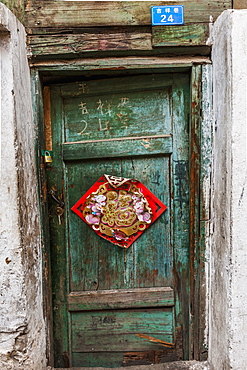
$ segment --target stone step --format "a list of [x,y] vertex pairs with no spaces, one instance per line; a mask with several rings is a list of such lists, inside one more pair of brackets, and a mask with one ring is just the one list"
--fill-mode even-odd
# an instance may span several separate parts
[[[125,367],[121,367],[115,368],[112,370],[208,370],[210,369],[207,362],[189,361],[179,361],[177,362],[165,363],[161,364],[151,365],[140,365]],[[108,370],[113,368],[99,367],[82,367],[62,368],[53,368],[49,366],[46,370]]]

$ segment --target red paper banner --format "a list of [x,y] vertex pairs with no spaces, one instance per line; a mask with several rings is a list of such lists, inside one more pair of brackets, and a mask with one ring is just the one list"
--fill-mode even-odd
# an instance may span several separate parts
[[100,236],[114,244],[127,249],[167,208],[153,193],[137,180],[107,175],[103,175],[98,180],[76,203],[71,209]]

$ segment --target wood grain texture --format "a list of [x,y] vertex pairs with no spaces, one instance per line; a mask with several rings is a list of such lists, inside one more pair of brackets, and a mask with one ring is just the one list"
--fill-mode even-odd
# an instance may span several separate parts
[[201,123],[202,119],[201,115],[202,109],[201,102],[202,104],[202,66],[198,65],[193,68],[192,73],[192,83],[195,88],[192,94],[191,100],[192,108],[192,112],[191,129],[190,134],[193,139],[191,147],[191,155],[194,164],[191,170],[191,176],[190,191],[191,195],[190,204],[190,253],[192,257],[190,262],[191,280],[191,314],[194,318],[194,353],[197,360],[200,355],[200,346],[202,345],[200,335],[201,318],[198,314],[200,311],[200,301],[199,297],[201,289],[200,283],[201,273],[200,269],[202,266],[200,247],[200,230],[198,226],[198,221],[200,218],[200,189],[200,173],[202,169],[201,166]]
[[[191,161],[189,152],[190,142],[189,132],[190,126],[189,116],[190,114],[190,102],[189,97],[190,93],[189,76],[184,75],[182,80],[176,82],[173,86],[173,91],[172,98],[174,107],[178,107],[183,103],[184,109],[182,110],[175,108],[172,115],[173,119],[176,124],[173,125],[173,144],[172,171],[171,173],[173,186],[172,191],[173,227],[174,257],[174,273],[176,277],[176,307],[175,311],[176,315],[176,327],[182,327],[183,347],[183,353],[184,359],[188,359],[190,350],[189,336],[190,326],[190,308],[188,304],[189,300],[189,278],[190,274],[189,267],[190,256],[189,249],[189,233],[188,233],[190,221],[189,216],[189,202],[190,196],[189,185],[190,181],[189,174],[189,161]],[[193,162],[191,162],[190,166],[193,166]]]
[[[88,312],[80,313],[72,313],[72,330],[73,334],[72,343],[72,352],[92,352],[107,351],[110,347],[113,352],[124,351],[130,351],[134,349],[137,351],[143,351],[153,349],[164,349],[161,344],[143,340],[135,335],[138,334],[149,334],[153,337],[170,343],[173,339],[173,313],[171,308],[166,308],[162,309],[146,309],[130,310],[126,311],[122,310],[113,310]],[[83,337],[80,333],[84,333]]]
[[63,146],[63,160],[80,160],[96,158],[115,158],[124,156],[125,157],[133,157],[138,156],[151,155],[170,154],[172,151],[172,141],[171,137],[169,138],[158,138],[128,139],[128,145],[126,148],[126,142],[117,140],[110,141],[86,142],[77,144],[67,144]]
[[233,8],[236,9],[246,9],[247,7],[247,0],[233,0]]
[[[112,104],[119,108],[124,104],[128,107],[131,108],[132,103],[129,98],[124,95],[118,97],[117,94],[124,94],[132,92],[136,92],[150,89],[155,90],[159,88],[166,89],[172,84],[172,80],[168,74],[165,76],[161,74],[154,75],[150,74],[112,78],[109,81],[105,78],[100,77],[94,80],[88,81],[86,80],[64,85],[61,89],[61,93],[64,98],[74,97],[79,97],[83,99],[88,97],[92,100],[100,101],[101,99],[103,106],[102,105],[103,112],[108,110],[108,106],[102,100],[101,97],[110,97],[112,100]],[[95,109],[99,108],[99,102],[95,105]],[[108,62],[107,59],[101,63],[104,64]],[[143,80],[145,77],[145,86],[143,86]],[[126,99],[125,103],[120,99]],[[81,108],[80,106],[80,112],[82,115]],[[121,62],[122,58],[118,60]],[[110,94],[114,95],[112,98]],[[97,99],[97,95],[99,95],[98,100]],[[137,64],[138,60],[136,60]]]
[[[117,289],[125,289],[160,286],[171,286],[172,278],[170,274],[172,253],[170,245],[170,232],[169,228],[170,218],[170,212],[166,210],[164,217],[160,217],[149,229],[145,231],[145,235],[128,248],[127,252],[123,253],[121,249],[100,238],[83,222],[75,215],[69,214],[71,257],[73,268],[71,272],[71,291]],[[129,178],[140,178],[148,188],[166,204],[169,205],[169,161],[167,157],[119,158],[88,160],[77,162],[71,161],[67,162],[68,183],[70,184],[68,200],[71,207],[86,190],[101,176],[102,170],[106,173],[112,173]],[[161,250],[158,245],[163,245]]]
[[51,272],[50,238],[49,225],[49,219],[47,197],[47,179],[45,170],[44,157],[40,157],[41,149],[45,149],[46,141],[45,139],[46,135],[44,125],[44,108],[42,98],[42,89],[41,82],[39,78],[39,74],[36,69],[31,70],[31,91],[33,111],[33,120],[36,133],[34,145],[37,154],[36,156],[37,172],[39,172],[39,180],[37,184],[40,196],[39,198],[40,216],[42,223],[42,228],[41,241],[43,246],[42,249],[42,259],[43,271],[42,276],[43,304],[43,311],[44,317],[47,323],[46,328],[46,351],[47,359],[52,365],[54,360],[53,353],[53,322],[52,324],[53,317],[51,308],[52,306]]
[[[127,31],[119,29],[119,31],[102,31],[98,34],[96,29],[94,33],[68,33],[40,34],[28,35],[27,40],[28,44],[33,55],[36,59],[40,57],[45,58],[57,58],[59,55],[65,57],[73,57],[96,52],[110,52],[115,51],[116,53],[126,51],[150,51],[158,47],[168,47],[172,48],[185,47],[193,48],[194,53],[207,55],[210,51],[210,47],[205,51],[209,34],[209,23],[198,23],[195,24],[180,26],[153,27],[152,32],[141,32],[137,30],[133,31]],[[186,53],[191,53],[191,49],[187,49]],[[174,50],[174,52],[179,52],[179,50]],[[194,47],[201,48],[197,50]]]
[[[130,366],[147,365],[151,365],[176,361],[178,357],[177,358],[176,350],[172,349],[163,349],[161,350],[153,350],[145,351],[111,352],[97,352],[85,353],[75,352],[72,354],[73,362],[75,366],[80,366],[80,363],[84,365],[82,366],[93,367],[97,366],[100,362],[101,367],[109,367],[109,356],[113,367]],[[80,370],[78,367],[74,370]],[[167,369],[165,368],[163,364],[162,368]],[[178,367],[175,368],[178,370]]]
[[[217,18],[223,10],[231,8],[231,1],[204,1],[200,0],[194,1],[187,0],[179,1],[169,1],[169,5],[184,4],[185,14],[185,25],[179,26],[151,27],[151,16],[150,7],[154,5],[167,5],[167,2],[141,1],[85,1],[81,2],[75,1],[45,1],[30,0],[26,9],[26,16],[25,23],[28,33],[28,43],[34,58],[56,58],[60,55],[64,57],[79,56],[84,53],[97,52],[150,51],[156,47],[168,47],[172,48],[183,47],[198,47],[194,50],[184,49],[183,53],[203,54],[207,56],[210,52],[210,48],[205,49],[209,32],[209,23]],[[180,52],[175,50],[173,52]]]
[[40,56],[63,55],[79,55],[83,53],[95,51],[115,51],[140,50],[152,50],[151,37],[151,32],[141,32],[137,30],[132,31],[132,30],[127,31],[119,29],[118,32],[114,30],[112,32],[108,30],[104,32],[99,33],[95,29],[93,33],[85,32],[74,34],[69,33],[67,34],[57,34],[29,35],[27,41],[31,48],[32,54],[36,57]]
[[205,23],[197,23],[189,24],[182,26],[168,26],[164,27],[160,26],[154,27],[152,29],[152,43],[153,47],[176,46],[193,46],[206,45],[209,34],[209,22]]
[[[58,294],[53,298],[53,324],[54,340],[53,344],[54,348],[54,354],[57,354],[54,360],[58,366],[67,367],[68,365],[68,353],[69,349],[68,334],[68,320],[66,306],[59,303],[66,302],[67,291],[68,287],[68,278],[65,272],[67,267],[65,258],[64,258],[66,247],[64,243],[66,227],[64,216],[59,219],[56,213],[57,203],[49,198],[49,204],[50,234],[52,248],[51,249],[52,288],[52,292],[57,291]],[[56,149],[56,154],[53,158],[52,166],[47,167],[47,182],[48,190],[54,190],[57,198],[64,198],[63,173],[63,168],[61,165],[61,152],[58,143],[60,143],[62,139],[62,132],[58,130],[52,125],[52,133],[53,145]],[[54,104],[54,96],[51,95],[51,112],[52,124],[54,119],[60,121],[61,101],[56,101]],[[59,337],[59,341],[55,339]]]
[[[181,47],[192,47],[197,49],[184,49],[182,53],[209,55],[210,48],[205,49],[208,33],[208,25],[211,19],[215,20],[224,10],[232,8],[232,2],[228,0],[208,1],[196,0],[169,1],[169,5],[184,5],[185,17],[185,25],[177,26],[153,27],[153,36],[151,29],[151,16],[150,7],[156,5],[168,5],[165,1],[60,1],[50,0],[46,1],[32,0],[6,0],[2,2],[9,7],[26,28],[28,36],[27,40],[31,52],[34,58],[53,59],[51,58],[80,56],[85,53],[100,52],[127,52],[150,51],[155,47],[168,47],[172,48]],[[244,8],[245,1],[235,0],[235,8]],[[179,49],[168,52],[179,53]]]
[[93,58],[76,58],[71,60],[59,59],[61,60],[41,61],[30,63],[30,67],[34,67],[38,68],[40,72],[47,72],[61,75],[66,73],[82,75],[84,71],[94,74],[101,74],[106,70],[109,74],[111,71],[134,70],[140,72],[140,70],[146,71],[159,70],[161,72],[166,68],[167,73],[182,72],[186,72],[195,64],[211,63],[210,58],[205,56],[197,56],[191,55],[187,56],[181,55],[183,56],[169,57],[159,57],[155,56],[149,57],[141,57],[137,56],[133,57],[115,57]]
[[209,35],[209,22],[205,23],[197,23],[181,26],[176,26],[154,27],[147,32],[147,29],[143,32],[136,27],[125,29],[120,28],[109,30],[109,28],[99,30],[95,29],[86,32],[82,29],[80,34],[78,30],[75,34],[72,30],[62,30],[62,32],[53,29],[53,34],[46,29],[42,34],[29,35],[27,41],[31,48],[32,53],[34,57],[48,57],[60,55],[75,56],[79,56],[83,53],[109,51],[149,51],[156,47],[173,47],[188,46],[192,47],[199,46],[206,46]]
[[116,290],[92,291],[73,293],[73,292],[68,295],[68,302],[69,310],[73,311],[78,310],[97,310],[102,309],[125,308],[143,307],[174,306],[174,293],[172,288],[168,287],[156,287],[156,288],[122,289]]
[[[51,27],[79,27],[88,26],[92,27],[109,25],[113,26],[140,25],[151,25],[150,7],[156,5],[167,5],[167,2],[143,1],[87,1],[80,2],[76,1],[46,1],[30,0],[26,9],[26,18],[25,25],[30,28]],[[203,22],[209,22],[209,17],[213,16],[215,20],[221,12],[226,9],[231,8],[231,0],[221,1],[201,1],[184,0],[180,1],[169,1],[169,5],[185,5],[185,15],[186,23]]]

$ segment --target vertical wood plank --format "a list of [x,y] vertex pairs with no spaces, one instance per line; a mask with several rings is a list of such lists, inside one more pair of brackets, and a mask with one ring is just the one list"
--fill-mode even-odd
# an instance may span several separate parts
[[191,172],[192,172],[193,183],[191,185],[191,192],[193,196],[191,199],[191,224],[190,228],[191,242],[191,254],[194,258],[191,262],[191,293],[193,324],[193,348],[194,358],[198,360],[202,360],[206,358],[207,352],[204,346],[205,338],[205,327],[206,281],[205,270],[206,266],[205,259],[205,245],[207,238],[209,223],[210,196],[211,146],[211,133],[212,125],[211,121],[212,113],[212,87],[210,71],[211,66],[199,66],[192,68],[192,117],[191,134],[192,138],[191,155],[194,160],[194,165]]
[[199,203],[200,195],[199,191],[200,161],[200,146],[201,124],[201,84],[202,72],[201,65],[197,65],[192,68],[191,81],[191,87],[192,91],[191,102],[191,160],[193,164],[190,172],[191,183],[190,190],[191,194],[190,205],[190,249],[191,259],[190,263],[191,277],[190,281],[191,289],[191,314],[193,318],[192,324],[193,346],[192,351],[195,358],[198,358],[199,346],[199,338],[197,329],[198,325],[198,321],[195,320],[199,301],[199,297],[194,295],[200,292],[194,288],[197,280],[197,265],[199,241],[199,230],[198,226],[199,216]]
[[[172,179],[173,211],[173,217],[172,221],[173,225],[174,262],[175,287],[177,296],[176,311],[176,322],[178,327],[182,328],[183,346],[183,353],[182,355],[184,359],[189,359],[190,355],[190,298],[190,292],[189,279],[190,275],[189,262],[190,257],[189,248],[189,198],[190,194],[189,183],[189,111],[190,104],[189,99],[190,94],[189,76],[182,76],[173,82],[173,86],[172,97],[171,95],[173,110],[172,114],[173,126],[173,144],[172,167]],[[181,106],[185,107],[182,111]]]
[[[55,367],[68,367],[70,363],[69,358],[70,338],[68,328],[68,319],[66,303],[66,298],[68,291],[68,279],[69,275],[68,266],[66,260],[67,249],[66,240],[66,217],[61,215],[60,220],[56,214],[57,203],[51,199],[49,205],[49,216],[51,228],[50,229],[50,234],[52,242],[51,247],[52,286],[52,291],[57,293],[53,296],[54,336]],[[64,191],[66,186],[64,188],[64,168],[61,159],[62,154],[60,145],[63,140],[63,129],[61,125],[62,100],[60,98],[60,87],[54,87],[55,94],[51,94],[51,117],[53,122],[59,125],[52,125],[53,150],[54,150],[53,162],[47,166],[48,191],[53,190],[57,198],[62,200],[66,203]],[[69,210],[65,208],[65,215]]]
[[45,169],[44,158],[40,156],[41,151],[45,146],[45,135],[43,122],[44,116],[44,112],[41,83],[39,74],[37,69],[31,69],[31,87],[32,95],[33,117],[36,133],[36,140],[34,144],[36,152],[36,163],[39,174],[38,190],[40,195],[39,199],[40,215],[42,222],[42,255],[43,279],[42,283],[43,293],[43,310],[47,325],[46,326],[46,354],[49,365],[53,366],[54,362],[53,351],[53,333],[52,329],[53,317],[51,308],[52,306],[51,277],[50,245],[49,218],[48,214],[47,193],[47,183]]

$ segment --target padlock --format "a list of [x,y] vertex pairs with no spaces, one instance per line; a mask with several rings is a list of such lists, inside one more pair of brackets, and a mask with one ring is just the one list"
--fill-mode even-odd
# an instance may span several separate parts
[[52,162],[52,158],[49,151],[45,151],[44,159],[45,163],[51,163]]

